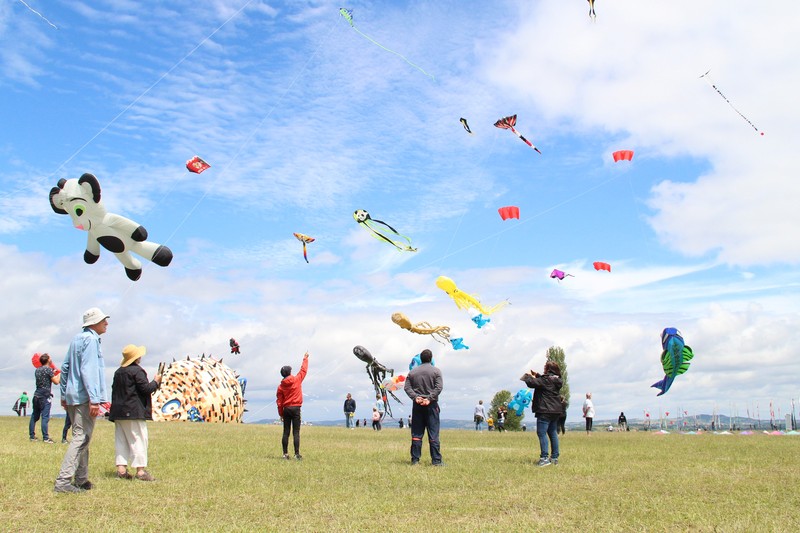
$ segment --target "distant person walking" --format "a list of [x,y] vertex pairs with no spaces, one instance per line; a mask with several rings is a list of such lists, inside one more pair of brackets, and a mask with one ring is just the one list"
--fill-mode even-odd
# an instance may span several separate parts
[[377,407],[373,407],[372,420],[372,426],[373,430],[379,431],[382,429],[381,426],[381,417],[380,413],[377,409]]
[[356,409],[356,401],[352,399],[352,395],[349,393],[347,393],[343,408],[346,420],[346,428],[355,429],[353,424],[354,416]]
[[539,374],[533,371],[522,376],[521,380],[525,382],[528,387],[535,389],[533,394],[532,409],[537,419],[537,434],[540,445],[540,459],[538,463],[539,468],[553,464],[557,465],[560,454],[557,428],[557,424],[563,410],[561,404],[559,392],[563,384],[559,365],[553,361],[546,361],[544,368],[544,374]]
[[61,379],[60,370],[56,369],[51,360],[50,355],[46,353],[39,356],[40,365],[34,372],[36,387],[33,398],[33,406],[32,413],[29,424],[29,436],[31,441],[37,441],[35,432],[36,422],[41,419],[41,427],[43,442],[51,444],[55,442],[49,436],[49,422],[53,395],[51,391],[52,384],[59,384]]
[[25,390],[21,395],[18,400],[17,408],[17,412],[18,416],[27,416],[27,412],[26,410],[29,398]]
[[624,413],[625,412],[621,412],[618,418],[618,427],[620,431],[627,431],[628,427],[627,423],[627,419]]
[[160,387],[161,375],[156,375],[153,381],[148,381],[146,371],[138,364],[146,352],[146,347],[130,344],[123,348],[121,365],[115,372],[112,385],[112,401],[109,418],[115,425],[115,462],[118,479],[129,479],[133,477],[128,471],[128,465],[136,469],[135,479],[143,481],[151,481],[155,480],[146,469],[148,462],[148,444],[149,438],[146,420],[152,420],[151,396]]
[[568,405],[566,399],[563,395],[560,395],[560,402],[562,407],[562,411],[561,415],[558,420],[558,425],[557,429],[560,434],[565,435],[565,426],[567,415],[567,411]]
[[282,440],[283,458],[289,460],[288,441],[290,431],[292,432],[295,457],[298,461],[303,459],[300,453],[300,432],[302,399],[302,383],[307,373],[309,353],[305,352],[300,370],[296,375],[291,375],[292,367],[287,365],[281,368],[280,373],[283,378],[277,389],[276,400],[279,415],[283,422],[283,435]]
[[383,419],[385,415],[385,411],[386,407],[385,402],[382,397],[378,394],[376,397],[375,407],[379,413],[380,415],[381,420]]
[[586,429],[587,435],[590,435],[592,430],[593,419],[595,415],[595,409],[592,400],[592,393],[588,392],[582,406],[583,416],[586,421]]
[[438,403],[438,399],[443,389],[443,382],[442,373],[440,369],[431,365],[432,355],[430,350],[426,349],[421,352],[420,357],[422,364],[412,369],[408,374],[405,382],[404,391],[413,402],[411,428],[412,441],[411,448],[411,465],[417,465],[421,457],[422,439],[427,429],[431,458],[433,466],[439,466],[443,465],[440,449],[439,433],[440,425],[440,409]]
[[109,316],[96,307],[87,310],[83,315],[82,332],[76,335],[72,341],[61,369],[60,393],[62,405],[66,410],[72,422],[72,440],[67,449],[58,475],[55,482],[54,491],[74,493],[92,489],[94,485],[88,480],[89,446],[101,404],[109,400],[106,386],[104,360],[102,354],[100,336],[107,331]]
[[507,409],[502,405],[498,407],[497,413],[496,430],[500,432],[506,431],[505,426],[505,422],[507,414]]
[[482,431],[482,427],[483,423],[486,418],[485,407],[484,409],[483,400],[479,400],[478,404],[474,407],[474,413],[475,431]]

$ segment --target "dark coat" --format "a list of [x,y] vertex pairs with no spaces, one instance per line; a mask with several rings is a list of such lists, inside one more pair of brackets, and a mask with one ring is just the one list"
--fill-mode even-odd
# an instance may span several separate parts
[[523,379],[529,388],[535,388],[532,403],[532,410],[537,416],[542,415],[546,415],[557,418],[562,415],[563,411],[559,392],[563,384],[562,378],[554,374],[550,373],[536,377],[526,374]]
[[151,398],[152,394],[159,386],[156,381],[148,382],[146,373],[142,367],[135,363],[125,367],[120,367],[115,372],[112,385],[112,401],[109,420],[152,420],[152,407]]
[[351,398],[352,399],[346,399],[344,402],[344,412],[347,413],[354,413],[356,410],[356,404],[355,400]]

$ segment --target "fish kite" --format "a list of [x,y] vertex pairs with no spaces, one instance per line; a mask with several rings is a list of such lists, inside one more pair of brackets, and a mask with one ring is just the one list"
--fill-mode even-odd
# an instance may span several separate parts
[[[354,212],[353,217],[359,224],[371,232],[376,239],[383,240],[391,244],[401,251],[417,252],[416,248],[411,247],[411,240],[407,237],[400,234],[391,226],[381,220],[372,219],[367,211],[359,209]],[[385,230],[376,225],[380,225],[391,231],[392,236],[387,236]],[[394,236],[400,237],[405,240],[407,244],[394,240]]]
[[230,338],[229,342],[231,351],[231,354],[240,354],[240,347],[238,343],[234,338]]
[[186,168],[191,172],[199,174],[208,169],[210,165],[198,156],[195,156],[186,162]]
[[510,218],[520,219],[519,211],[519,207],[515,206],[505,206],[507,207],[502,207],[498,209],[499,214],[503,220],[506,220]]
[[393,322],[402,328],[414,333],[425,335],[430,335],[438,342],[444,344],[449,340],[450,334],[450,328],[447,326],[439,326],[433,327],[427,322],[423,322],[412,324],[408,317],[402,313],[398,312],[392,314],[391,318]]
[[484,308],[477,298],[467,293],[460,291],[453,280],[444,276],[439,276],[435,282],[438,287],[446,292],[455,302],[459,309],[467,309],[474,308],[483,315],[488,316],[509,303],[507,301],[502,302],[488,309]]
[[135,282],[140,278],[142,271],[142,263],[133,256],[132,252],[162,267],[168,266],[173,258],[171,250],[166,246],[147,241],[148,234],[145,228],[133,221],[113,213],[108,213],[101,201],[101,189],[97,179],[93,174],[86,173],[77,179],[60,179],[55,187],[50,190],[49,199],[51,207],[56,214],[69,215],[75,228],[89,233],[83,261],[91,265],[100,258],[100,245],[113,253],[124,266],[127,277]]
[[566,277],[574,277],[573,275],[569,274],[557,269],[554,269],[550,274],[550,278],[556,279],[560,282],[562,280]]
[[744,115],[733,105],[730,101],[716,86],[711,80],[709,76],[710,70],[699,77],[706,80],[709,84],[728,104],[739,116],[743,119],[758,133],[762,136],[764,135],[764,132],[759,131],[759,129]]
[[472,135],[473,133],[470,128],[467,122],[467,119],[466,119],[462,117],[462,118],[459,119],[466,132]]
[[508,129],[520,138],[520,139],[537,152],[541,154],[541,151],[528,140],[517,131],[514,127],[516,125],[517,115],[514,115],[505,117],[496,121],[494,125],[499,128],[504,129]]
[[307,255],[307,244],[316,241],[313,237],[308,236],[301,233],[292,233],[302,243],[303,247],[303,255],[306,262],[309,263]]
[[685,345],[683,337],[676,328],[668,327],[663,330],[661,337],[663,350],[661,356],[661,362],[665,375],[663,379],[650,386],[661,390],[656,396],[664,395],[669,389],[676,376],[680,375],[686,372],[694,355],[691,348]]
[[607,270],[605,271],[611,272],[611,265],[607,263],[603,262],[594,262],[593,265],[596,271],[603,270]]
[[391,53],[396,55],[421,72],[432,79],[435,79],[434,76],[428,73],[419,66],[415,64],[399,53],[384,46],[359,30],[355,25],[352,11],[345,8],[340,8],[339,13],[350,25],[356,32],[374,44]]
[[518,391],[508,405],[508,408],[514,410],[517,416],[521,416],[526,408],[531,404],[532,398],[532,392],[530,388],[525,388]]
[[613,158],[615,162],[622,160],[631,161],[635,152],[631,150],[620,150],[612,153]]
[[596,16],[595,12],[594,7],[595,0],[587,0],[589,4],[589,15],[590,19],[594,22],[596,21]]
[[454,338],[450,339],[451,344],[454,350],[465,349],[469,349],[469,346],[468,346],[463,343],[463,338],[461,337],[457,337],[459,338]]

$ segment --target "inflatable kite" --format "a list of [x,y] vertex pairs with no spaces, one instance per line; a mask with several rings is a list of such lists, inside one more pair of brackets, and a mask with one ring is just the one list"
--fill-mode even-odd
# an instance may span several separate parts
[[540,150],[535,146],[528,140],[517,131],[514,127],[516,123],[517,116],[516,114],[511,116],[505,117],[496,121],[494,125],[499,128],[504,129],[508,129],[517,136],[524,142],[533,149],[537,152],[541,154]]
[[611,265],[607,263],[603,262],[594,262],[593,265],[596,271],[603,270],[610,272],[611,272]]
[[[383,240],[391,244],[401,251],[405,251],[416,252],[416,248],[411,247],[411,239],[400,234],[391,226],[381,220],[372,219],[367,211],[358,209],[354,212],[353,217],[360,225],[372,233],[373,237],[379,240]],[[394,236],[400,237],[405,240],[407,244],[394,240]],[[387,235],[387,233],[384,228],[389,230],[392,233]]]
[[519,208],[515,206],[505,206],[507,207],[502,207],[498,209],[498,211],[503,221],[511,218],[519,219],[520,217],[519,212]]
[[406,377],[403,375],[400,375],[387,378],[383,381],[382,386],[385,389],[390,392],[394,392],[403,387]]
[[522,416],[524,411],[531,403],[533,395],[531,389],[525,388],[518,391],[508,405],[508,409],[514,410],[517,416]]
[[52,188],[49,194],[50,205],[56,214],[69,215],[75,228],[88,232],[88,240],[83,260],[90,265],[99,259],[101,245],[114,254],[124,266],[127,277],[134,281],[140,278],[142,271],[142,264],[130,253],[132,252],[164,268],[169,265],[173,257],[171,250],[166,246],[147,241],[148,234],[145,228],[133,221],[116,214],[108,213],[101,202],[101,190],[98,180],[94,175],[85,173],[79,179],[59,180],[57,186]]
[[469,349],[469,346],[465,345],[462,337],[457,337],[459,338],[451,338],[450,341],[451,345],[454,350],[465,349]]
[[462,117],[462,118],[459,119],[466,132],[472,135],[473,133],[470,128],[467,122],[467,119],[466,119]]
[[199,174],[208,169],[210,165],[198,156],[195,156],[186,162],[186,167],[189,171],[194,173]]
[[165,421],[228,422],[241,423],[245,409],[244,392],[238,374],[219,360],[203,357],[183,360],[172,363],[161,371],[162,379],[160,387],[152,395],[152,415],[154,421]]
[[[40,356],[45,354],[34,353],[31,360],[32,364],[35,368],[39,368],[43,365],[40,360]],[[55,366],[52,356],[49,361],[49,365],[48,366],[54,370],[54,375],[59,375],[61,372],[61,370]]]
[[240,354],[240,347],[237,341],[233,338],[232,337],[229,341],[231,352],[231,354]]
[[730,101],[716,86],[711,80],[709,76],[710,70],[699,77],[706,80],[709,85],[719,94],[738,115],[743,119],[758,133],[763,136],[765,132],[760,132],[758,128],[730,102]]
[[433,327],[427,322],[423,322],[412,324],[408,317],[402,313],[397,312],[392,314],[391,318],[393,322],[405,330],[422,335],[430,335],[438,342],[444,344],[449,341],[450,333],[450,328],[447,326],[439,326]]
[[467,309],[474,308],[483,315],[488,316],[506,305],[508,301],[502,302],[488,309],[484,308],[477,298],[469,294],[460,291],[453,280],[444,276],[439,276],[436,280],[436,285],[447,293],[454,301],[459,309]]
[[684,340],[679,331],[675,328],[670,327],[664,329],[661,336],[663,350],[661,356],[661,362],[665,375],[663,379],[653,384],[651,387],[661,389],[657,396],[665,394],[669,389],[676,376],[680,375],[686,372],[694,355],[691,348],[685,345]]
[[307,243],[315,242],[315,238],[299,233],[292,233],[302,243],[303,247],[303,255],[306,262],[308,263],[307,250]]
[[562,280],[566,277],[574,277],[573,275],[569,274],[557,269],[554,269],[550,274],[550,278],[556,279],[560,282]]
[[635,152],[631,150],[619,150],[621,151],[616,151],[611,154],[615,162],[618,162],[622,160],[627,161],[631,161]]
[[472,310],[474,314],[471,319],[476,325],[480,329],[481,329],[488,325],[491,326],[491,317],[485,317],[480,313],[474,313],[474,311]]
[[367,364],[366,369],[368,375],[374,387],[376,395],[381,397],[385,406],[386,412],[390,418],[393,417],[386,392],[399,403],[403,404],[394,394],[391,390],[386,389],[383,384],[387,379],[386,374],[388,373],[390,377],[394,377],[394,370],[387,368],[376,360],[369,351],[363,346],[358,345],[353,348],[353,352],[356,357]]
[[[416,354],[412,359],[409,365],[409,371],[413,370],[413,368],[414,368],[421,365],[422,363],[421,358],[421,354]],[[435,367],[435,362],[432,357],[430,364]]]

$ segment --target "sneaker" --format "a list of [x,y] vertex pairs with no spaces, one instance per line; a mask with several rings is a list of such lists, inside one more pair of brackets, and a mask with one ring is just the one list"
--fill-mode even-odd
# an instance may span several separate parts
[[136,479],[140,481],[155,481],[155,479],[150,473],[146,471],[141,471],[143,472],[135,474],[135,479]]
[[286,460],[290,460],[291,458],[289,454],[287,453],[285,454],[283,454],[283,459]]
[[44,443],[53,444],[55,443],[52,439],[48,438],[43,440]]
[[30,440],[32,442],[36,442],[38,439],[35,437],[31,437]]
[[411,464],[411,466],[417,466],[419,465],[419,461],[412,461]]
[[68,444],[68,440],[66,439],[62,439],[61,443],[64,444]]
[[538,463],[537,466],[542,467],[548,466],[552,464],[550,460],[547,458],[541,458]]
[[442,462],[438,462],[440,463],[432,463],[432,466],[435,467],[443,467],[446,465]]
[[91,481],[88,480],[80,484],[76,484],[77,487],[84,490],[91,490],[93,489],[93,485]]
[[295,457],[295,459],[299,461],[303,459],[303,458],[300,454],[296,454]]
[[54,492],[59,493],[80,493],[85,491],[80,488],[70,484],[65,486],[54,486]]
[[116,474],[116,478],[119,479],[129,480],[133,479],[133,477],[130,473],[126,471],[124,474],[122,474],[118,472]]
[[556,458],[551,458],[550,460],[551,464],[556,465],[558,465],[558,459]]

